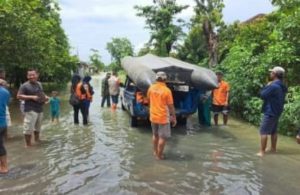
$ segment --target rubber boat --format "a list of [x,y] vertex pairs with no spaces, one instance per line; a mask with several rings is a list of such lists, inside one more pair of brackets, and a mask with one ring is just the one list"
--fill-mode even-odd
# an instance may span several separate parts
[[128,76],[140,90],[146,92],[150,85],[155,82],[155,74],[159,71],[163,71],[167,74],[168,78],[167,83],[172,83],[180,85],[185,85],[197,89],[205,91],[214,89],[218,87],[218,83],[217,78],[215,73],[209,69],[205,68],[192,64],[170,57],[159,57],[151,54],[147,54],[147,55],[139,57],[126,57],[121,60],[121,65],[126,72]]

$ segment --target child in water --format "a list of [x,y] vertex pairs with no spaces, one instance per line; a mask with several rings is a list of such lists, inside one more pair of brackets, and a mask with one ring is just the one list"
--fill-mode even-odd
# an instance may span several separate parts
[[58,92],[56,91],[52,91],[52,95],[49,101],[50,102],[50,106],[51,118],[53,123],[57,123],[59,122],[60,106],[60,99],[56,96],[58,96]]

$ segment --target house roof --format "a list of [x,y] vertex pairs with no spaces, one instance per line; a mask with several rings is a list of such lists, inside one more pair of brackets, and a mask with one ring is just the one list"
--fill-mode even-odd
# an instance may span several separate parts
[[267,15],[265,14],[262,13],[258,14],[252,17],[241,23],[242,24],[249,24],[254,22],[258,20],[259,19],[263,18]]

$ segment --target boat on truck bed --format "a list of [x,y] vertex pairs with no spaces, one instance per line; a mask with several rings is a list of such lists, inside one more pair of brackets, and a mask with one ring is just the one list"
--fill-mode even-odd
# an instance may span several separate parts
[[171,89],[174,101],[174,105],[176,110],[176,115],[179,121],[185,122],[187,116],[196,112],[200,94],[208,90],[212,90],[218,86],[217,78],[214,72],[208,69],[184,62],[171,57],[159,57],[148,53],[147,55],[139,57],[126,57],[122,59],[121,64],[127,75],[124,87],[121,93],[121,104],[123,110],[127,110],[130,114],[131,118],[130,122],[131,126],[136,126],[139,119],[149,119],[149,110],[146,96],[148,88],[155,82],[155,78],[156,72],[162,71],[167,74],[167,86]]

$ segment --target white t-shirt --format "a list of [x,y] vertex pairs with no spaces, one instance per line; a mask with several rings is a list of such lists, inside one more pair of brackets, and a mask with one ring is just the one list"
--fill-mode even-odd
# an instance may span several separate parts
[[120,91],[119,85],[120,83],[119,79],[115,76],[111,76],[109,80],[108,79],[109,91],[110,95],[118,95]]

